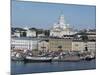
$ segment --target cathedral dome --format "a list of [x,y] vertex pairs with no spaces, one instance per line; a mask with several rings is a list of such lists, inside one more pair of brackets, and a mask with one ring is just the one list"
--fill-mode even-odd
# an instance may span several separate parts
[[51,28],[50,36],[54,36],[58,37],[56,36],[60,37],[64,35],[70,35],[68,34],[72,32],[72,28],[70,28],[69,24],[66,24],[65,21],[64,15],[61,15],[59,18],[57,23],[54,23],[52,30]]

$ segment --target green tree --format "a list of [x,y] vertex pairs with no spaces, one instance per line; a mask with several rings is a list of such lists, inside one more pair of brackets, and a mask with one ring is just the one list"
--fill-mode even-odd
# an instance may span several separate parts
[[88,39],[87,35],[82,35],[81,37],[83,41],[88,41]]
[[45,30],[45,35],[48,36],[50,35],[50,30]]

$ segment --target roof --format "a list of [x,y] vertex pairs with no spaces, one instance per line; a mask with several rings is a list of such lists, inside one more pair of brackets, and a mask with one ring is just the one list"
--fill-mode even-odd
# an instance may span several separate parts
[[21,40],[39,40],[37,38],[27,37],[14,37],[10,39]]
[[90,35],[96,35],[96,33],[77,33],[74,35],[85,35],[83,34]]
[[88,40],[86,41],[82,40],[78,40],[74,39],[73,42],[97,42],[94,40]]

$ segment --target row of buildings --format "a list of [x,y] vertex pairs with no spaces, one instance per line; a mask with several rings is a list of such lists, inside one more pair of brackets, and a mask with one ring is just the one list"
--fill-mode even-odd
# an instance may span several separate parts
[[[49,32],[46,32],[48,36],[46,36],[45,31],[42,30],[42,31],[35,28],[27,28],[29,27],[21,28],[12,28],[11,38],[12,36],[12,38],[15,37],[19,37],[17,38],[24,37],[53,37],[66,38],[70,38],[68,37],[72,38],[71,37],[73,38],[74,36],[78,38],[79,38],[84,34],[82,33],[86,33],[85,34],[88,38],[88,39],[92,40],[96,40],[96,30],[95,29],[84,31],[86,32],[82,31],[84,32],[78,31],[76,31],[71,27],[70,26],[70,25],[65,23],[64,15],[61,15],[59,18],[57,23],[53,23],[55,24],[47,31]],[[39,30],[39,34],[38,32]]]
[[[59,18],[58,22],[54,24],[52,28],[49,30],[50,32],[49,36],[47,37],[46,38],[44,33],[38,34],[38,37],[36,36],[36,30],[34,29],[24,28],[24,30],[19,31],[17,30],[13,33],[11,41],[11,48],[15,50],[26,50],[24,49],[31,50],[43,50],[56,51],[60,50],[69,51],[82,51],[86,50],[91,51],[95,51],[96,49],[96,32],[95,30],[91,30],[87,31],[77,32],[67,24],[65,22],[64,15],[61,15]],[[24,34],[25,37],[21,37],[21,34]],[[38,38],[39,37],[42,36],[41,38]],[[16,36],[18,37],[15,37]]]
[[34,29],[30,29],[26,27],[24,28],[12,28],[11,38],[12,37],[36,37],[36,30]]
[[[72,35],[76,33],[69,25],[70,24],[66,24],[65,22],[64,15],[61,15],[59,18],[57,23],[54,23],[53,28],[52,26],[49,32],[49,37],[64,37],[66,35]],[[13,31],[12,32],[12,37],[15,37],[13,36],[18,37],[23,37],[23,35],[24,33],[24,36],[29,37],[36,37],[36,32],[37,32],[35,28],[34,29],[26,27],[21,29],[17,29]],[[37,35],[39,36],[45,36],[45,34],[43,33],[39,34]]]
[[26,50],[24,49],[29,50],[38,50],[43,51],[41,50],[49,51],[47,50],[52,51],[56,51],[60,50],[67,51],[85,51],[83,50],[91,51],[95,51],[96,49],[96,42],[94,41],[86,41],[78,40],[66,39],[62,38],[64,39],[58,38],[40,38],[42,39],[34,38],[12,38],[11,41],[11,46],[13,50]]

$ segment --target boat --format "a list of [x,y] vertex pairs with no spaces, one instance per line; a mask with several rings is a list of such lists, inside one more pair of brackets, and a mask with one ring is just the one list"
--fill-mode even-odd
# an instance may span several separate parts
[[80,61],[80,58],[77,56],[67,56],[63,58],[56,57],[52,59],[54,60],[52,61],[64,62],[73,62]]
[[84,60],[91,61],[93,59],[95,59],[95,56],[91,55],[87,55],[79,58],[82,60]]
[[29,61],[36,62],[51,62],[52,61],[52,57],[45,57],[47,56],[43,57],[36,56],[34,57],[30,56],[26,56],[25,59],[25,61]]
[[24,59],[21,55],[20,53],[12,53],[11,58],[12,61],[23,61]]
[[11,57],[11,60],[14,61],[23,61],[25,59],[23,58],[15,57]]
[[87,56],[86,56],[85,60],[89,61],[95,58],[93,57],[95,56],[89,55]]

